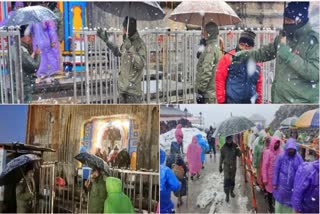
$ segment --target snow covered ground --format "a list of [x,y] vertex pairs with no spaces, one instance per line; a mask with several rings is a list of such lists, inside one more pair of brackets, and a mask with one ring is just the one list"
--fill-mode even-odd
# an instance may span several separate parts
[[[208,153],[206,156],[205,168],[200,173],[201,177],[192,181],[189,179],[189,190],[188,197],[183,197],[184,204],[180,207],[175,206],[176,213],[252,213],[251,206],[251,199],[250,188],[248,184],[244,182],[242,170],[242,166],[238,163],[234,192],[236,196],[235,198],[230,198],[230,202],[226,204],[225,195],[223,188],[223,173],[219,174],[218,168],[220,152],[218,151],[216,158],[210,157]],[[266,203],[262,192],[256,191],[257,202],[258,206],[258,211],[263,213],[266,212]],[[172,199],[175,205],[177,204],[177,199],[172,193]]]
[[[184,137],[183,139],[184,153],[186,153],[188,145],[192,142],[192,139],[194,135],[200,134],[204,137],[206,138],[206,133],[199,130],[200,129],[194,128],[182,128],[182,130]],[[175,129],[170,130],[170,131],[160,135],[160,140],[159,138],[160,146],[160,147],[166,151],[167,152],[170,150],[171,142],[176,141],[175,137],[175,133],[176,129]]]

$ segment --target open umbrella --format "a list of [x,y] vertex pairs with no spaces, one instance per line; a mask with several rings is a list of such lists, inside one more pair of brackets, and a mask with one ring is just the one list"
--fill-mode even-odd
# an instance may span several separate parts
[[237,116],[229,118],[221,123],[216,130],[212,136],[214,137],[223,136],[225,137],[237,134],[249,129],[255,126],[255,124],[251,121],[245,117],[241,116]]
[[8,21],[5,26],[15,26],[19,25],[19,26],[33,23],[37,23],[45,21],[58,19],[58,17],[49,9],[45,7],[41,6],[29,6],[17,10],[13,15],[9,17]]
[[104,160],[97,156],[86,152],[82,152],[75,156],[75,159],[79,161],[84,164],[85,164],[91,168],[98,168],[105,171],[108,174],[110,174],[108,165],[107,164]]
[[[162,9],[158,3],[145,1],[139,2],[106,2],[100,1],[102,2],[95,2],[95,3],[99,8],[108,13],[115,15],[119,17],[126,17],[133,18],[137,20],[153,21],[156,20],[163,19],[165,15],[164,11]],[[127,30],[127,35],[129,31],[129,21],[128,19]]]
[[141,20],[150,21],[162,19],[164,18],[165,14],[164,12],[158,3],[154,2],[145,1],[137,2],[106,2],[100,1],[102,2],[95,2],[96,5],[101,9],[106,12],[114,15],[120,17],[124,17],[128,16],[137,20]]
[[294,125],[298,128],[319,128],[319,109],[313,109],[315,110],[311,110],[304,113],[299,117]]
[[297,121],[298,117],[294,116],[293,117],[289,117],[283,120],[280,124],[283,128],[294,126],[295,122]]
[[169,18],[174,21],[181,22],[187,24],[202,26],[206,23],[211,21],[215,23],[220,26],[227,25],[234,25],[240,22],[241,20],[234,11],[227,3],[222,0],[216,1],[204,1],[200,2],[196,1],[185,1],[178,5],[175,9],[171,14]]
[[0,186],[3,185],[14,182],[16,183],[20,181],[23,175],[22,173],[23,171],[22,167],[23,168],[27,165],[32,163],[36,161],[40,161],[40,157],[36,156],[38,155],[30,154],[25,154],[13,159],[8,163],[3,171],[0,176]]

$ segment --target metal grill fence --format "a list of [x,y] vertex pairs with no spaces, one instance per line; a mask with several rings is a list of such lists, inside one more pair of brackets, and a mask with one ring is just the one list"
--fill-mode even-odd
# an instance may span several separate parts
[[4,28],[0,28],[0,63],[1,67],[0,68],[0,102],[5,104],[10,103],[23,103],[24,101],[23,79],[22,70],[21,47],[21,43],[19,29],[14,27],[10,27],[6,29]]
[[[146,63],[143,72],[142,84],[143,94],[142,98],[144,103],[196,103],[196,96],[194,88],[195,82],[197,59],[196,55],[199,48],[200,32],[195,31],[142,30],[140,34],[147,47],[147,54]],[[103,41],[96,36],[96,30],[85,28],[79,31],[75,31],[71,42],[72,48],[72,53],[69,57],[73,65],[72,77],[68,81],[72,85],[70,89],[73,95],[72,103],[118,103],[117,83],[120,66],[120,59],[114,56]],[[15,103],[23,102],[23,84],[20,47],[21,46],[17,30],[0,31],[1,44],[7,39],[13,41],[8,43],[8,47],[1,45],[1,78],[0,83],[2,103]],[[263,98],[265,104],[271,101],[271,87],[275,70],[275,60],[269,62],[263,63]],[[240,34],[243,30],[221,30],[220,34],[224,41],[225,51],[228,51],[236,47]],[[255,30],[257,35],[255,48],[271,43],[277,35],[277,31],[273,30]],[[109,32],[109,39],[120,45],[122,41],[122,32]]]
[[[39,205],[36,212],[45,213],[88,213],[88,199],[91,195],[84,188],[84,181],[80,172],[82,170],[72,163],[56,162],[58,163],[45,163],[41,165],[40,170],[39,190],[40,196],[38,200]],[[148,213],[155,212],[159,199],[159,173],[150,171],[136,171],[125,169],[114,169],[110,169],[111,174],[108,176],[118,177],[122,182],[122,191],[128,196],[136,210],[141,213],[144,211],[148,211]],[[61,178],[65,181],[64,185],[57,185],[55,178]]]

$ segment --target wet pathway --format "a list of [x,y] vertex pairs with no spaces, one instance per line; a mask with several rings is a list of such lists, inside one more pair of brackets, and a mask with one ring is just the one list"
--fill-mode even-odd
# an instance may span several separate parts
[[[183,197],[183,205],[177,209],[177,199],[172,193],[172,199],[175,204],[176,213],[252,213],[251,191],[249,183],[245,183],[243,173],[242,166],[240,165],[240,161],[238,158],[238,165],[235,188],[234,192],[236,196],[235,198],[231,198],[229,203],[225,203],[225,194],[223,190],[223,173],[219,174],[219,151],[215,159],[214,157],[211,158],[207,153],[206,157],[205,168],[201,172],[201,177],[193,181],[189,180],[189,192],[188,197]],[[256,195],[257,205],[259,213],[267,213],[267,205],[264,199],[264,195],[257,187],[255,193]]]

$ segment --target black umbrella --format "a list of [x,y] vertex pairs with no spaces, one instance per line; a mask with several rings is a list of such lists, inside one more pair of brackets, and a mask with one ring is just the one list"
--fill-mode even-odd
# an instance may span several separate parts
[[19,9],[13,14],[15,15],[10,16],[6,25],[7,26],[15,26],[20,25],[18,26],[25,25],[35,23],[37,23],[45,21],[58,19],[58,17],[49,9],[45,7],[41,6],[37,5],[39,6],[30,6]]
[[251,128],[255,126],[255,124],[251,121],[245,117],[241,116],[239,117],[233,117],[229,118],[221,123],[215,131],[213,135],[213,137],[221,136],[225,136],[225,137],[234,135],[242,132]]
[[[106,2],[100,1],[102,2],[95,2],[96,5],[101,9],[106,12],[119,17],[126,17],[133,18],[137,20],[153,21],[156,20],[163,19],[165,15],[165,13],[157,2],[146,1],[136,2]],[[129,31],[129,21],[128,19],[127,30],[127,35]]]
[[104,160],[97,156],[86,152],[82,152],[75,156],[75,159],[88,166],[91,168],[96,168],[100,169],[104,171],[108,174],[110,174],[109,168],[107,164]]
[[163,19],[165,15],[164,11],[162,9],[158,3],[149,1],[133,2],[127,1],[129,2],[106,2],[102,1],[100,2],[95,2],[96,5],[101,9],[106,12],[119,17],[124,17],[128,16],[137,20],[153,21],[156,20]]
[[40,157],[36,156],[38,155],[30,154],[25,154],[13,159],[8,163],[3,171],[0,176],[0,186],[8,184],[14,182],[16,183],[20,181],[23,175],[23,168],[27,165],[32,163],[36,161],[40,161]]

